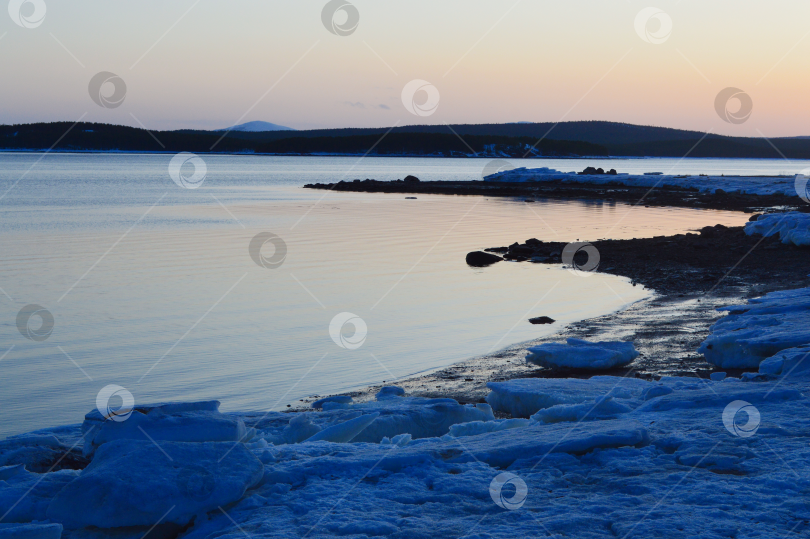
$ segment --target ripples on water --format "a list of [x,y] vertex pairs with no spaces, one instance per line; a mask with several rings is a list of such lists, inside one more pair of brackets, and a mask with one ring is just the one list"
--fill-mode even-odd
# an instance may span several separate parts
[[[0,286],[7,295],[0,294],[0,380],[0,434],[6,435],[54,425],[78,422],[94,406],[98,390],[111,383],[128,388],[138,402],[220,398],[223,410],[278,409],[305,396],[339,392],[432,369],[552,332],[559,325],[603,314],[646,296],[647,292],[623,279],[604,275],[580,278],[557,266],[502,263],[481,270],[466,267],[466,252],[532,238],[551,241],[644,237],[682,232],[711,224],[741,225],[748,216],[730,212],[635,207],[619,204],[426,196],[411,201],[400,195],[338,193],[300,189],[306,182],[361,178],[396,179],[412,173],[424,179],[477,179],[487,159],[279,158],[251,156],[205,156],[209,174],[200,189],[186,191],[173,183],[166,172],[171,155],[120,155],[50,154],[37,163],[40,154],[0,154],[0,194],[13,187],[0,202]],[[274,232],[286,241],[288,257],[278,270],[258,267],[248,255],[249,240],[262,231]],[[34,302],[54,313],[53,335],[39,343],[23,338],[16,326],[17,311]],[[578,170],[590,165],[639,172],[672,168],[676,160],[620,161],[512,161],[516,164]],[[327,330],[335,314],[353,312],[368,324],[367,340],[354,351],[336,346]],[[684,160],[674,172],[733,172],[744,166],[734,160]],[[543,314],[559,320],[556,326],[531,326],[526,319]],[[755,162],[758,172],[784,167],[783,163]]]

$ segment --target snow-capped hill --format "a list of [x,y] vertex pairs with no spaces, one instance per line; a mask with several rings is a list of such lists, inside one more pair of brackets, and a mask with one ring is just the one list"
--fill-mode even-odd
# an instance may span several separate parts
[[230,130],[230,131],[253,132],[276,131],[292,131],[296,129],[268,122],[260,121],[253,121],[234,126],[229,128],[217,130],[218,131],[225,131]]

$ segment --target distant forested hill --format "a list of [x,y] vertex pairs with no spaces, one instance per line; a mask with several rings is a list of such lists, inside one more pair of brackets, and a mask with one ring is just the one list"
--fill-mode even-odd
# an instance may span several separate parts
[[143,129],[105,124],[57,122],[51,123],[0,126],[0,149],[13,150],[41,150],[51,148],[64,151],[154,151],[206,153],[210,151],[234,153],[243,152],[282,154],[363,154],[370,152],[375,155],[427,155],[464,156],[482,153],[514,157],[531,156],[608,156],[608,150],[604,146],[580,141],[548,140],[539,141],[529,137],[483,136],[465,136],[461,138],[451,133],[390,133],[384,137],[380,134],[337,137],[289,137],[270,141],[245,138],[228,135],[222,138],[223,133],[192,131],[149,132]]
[[[580,122],[544,123],[472,124],[436,125],[418,125],[402,126],[391,129],[391,133],[449,133],[453,131],[461,135],[515,137],[546,138],[556,140],[577,140],[601,145],[616,144],[627,144],[652,141],[698,139],[704,134],[700,132],[599,121],[579,121]],[[339,137],[365,135],[382,135],[390,128],[346,128],[344,129],[327,129],[281,132],[276,131],[243,133],[231,133],[230,136],[251,140],[263,140],[267,141],[295,137]],[[209,133],[204,131],[183,130],[187,133]]]
[[45,149],[83,151],[154,151],[206,153],[210,151],[230,153],[245,152],[284,154],[346,154],[463,156],[470,155],[521,157],[534,146],[527,156],[581,156],[684,157],[721,157],[810,159],[810,139],[801,137],[766,139],[707,135],[700,132],[608,122],[586,122],[495,124],[462,124],[450,126],[404,126],[395,128],[335,129],[302,131],[222,132],[191,130],[149,132],[143,129],[105,124],[60,122],[0,126],[0,150],[41,150]]

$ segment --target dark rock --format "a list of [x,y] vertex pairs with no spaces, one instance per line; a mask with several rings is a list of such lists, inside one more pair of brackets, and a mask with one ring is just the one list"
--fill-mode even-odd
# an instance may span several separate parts
[[749,218],[749,222],[753,222],[757,220],[762,214],[760,214],[756,213],[758,214],[754,214]]
[[707,238],[711,238],[716,236],[716,232],[713,226],[708,226],[701,229],[700,234],[703,237]]
[[528,245],[541,245],[542,243],[543,242],[535,238],[532,238],[524,242]]
[[409,175],[404,178],[404,182],[407,183],[416,183],[421,181],[416,177],[412,175]]
[[555,320],[547,316],[539,316],[541,317],[536,317],[529,319],[529,323],[537,325],[538,324],[550,324],[555,322]]
[[503,258],[486,252],[477,251],[468,253],[466,257],[466,262],[469,266],[478,267],[484,267],[503,260]]
[[516,247],[510,247],[509,251],[511,255],[522,256],[528,256],[534,254],[535,249],[527,246],[518,246]]
[[[520,184],[476,181],[423,181],[418,182],[386,181],[370,181],[366,183],[356,183],[351,180],[340,183],[319,183],[307,184],[308,188],[363,192],[440,194],[447,195],[483,195],[521,200],[528,199],[537,200],[549,198],[554,199],[595,199],[637,203],[639,199],[655,200],[653,205],[727,210],[731,211],[762,212],[762,208],[782,208],[786,210],[805,210],[798,197],[784,194],[760,195],[737,193],[729,193],[719,196],[714,193],[715,189],[705,191],[672,185],[659,186],[654,193],[647,193],[650,188],[627,186],[615,181],[596,184],[581,183],[561,184],[557,182],[528,182]],[[598,168],[588,167],[581,174],[598,174]],[[612,168],[604,174],[612,176]],[[605,193],[605,187],[614,187]]]

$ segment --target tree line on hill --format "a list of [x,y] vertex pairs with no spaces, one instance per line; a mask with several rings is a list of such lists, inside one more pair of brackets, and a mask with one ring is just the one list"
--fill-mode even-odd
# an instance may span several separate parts
[[440,156],[499,155],[512,157],[535,156],[608,156],[608,150],[604,146],[587,142],[545,139],[539,142],[531,137],[515,137],[484,135],[462,137],[447,133],[392,133],[380,135],[367,135],[315,137],[291,137],[268,141],[243,139],[213,132],[150,132],[143,129],[105,124],[54,122],[56,123],[0,126],[0,149],[12,150],[103,151],[141,152],[175,152],[186,151],[196,153],[216,152],[307,155],[328,154],[347,154]]
[[566,122],[556,127],[552,124],[496,124],[451,126],[454,133],[446,126],[408,126],[392,129],[344,129],[247,133],[181,130],[151,132],[144,129],[109,124],[55,122],[17,125],[0,125],[0,150],[102,151],[141,152],[254,153],[288,155],[403,155],[460,157],[464,156],[537,157],[578,157],[582,156],[651,157],[775,158],[810,159],[810,139],[800,137],[770,139],[704,135],[698,132],[607,122]]

